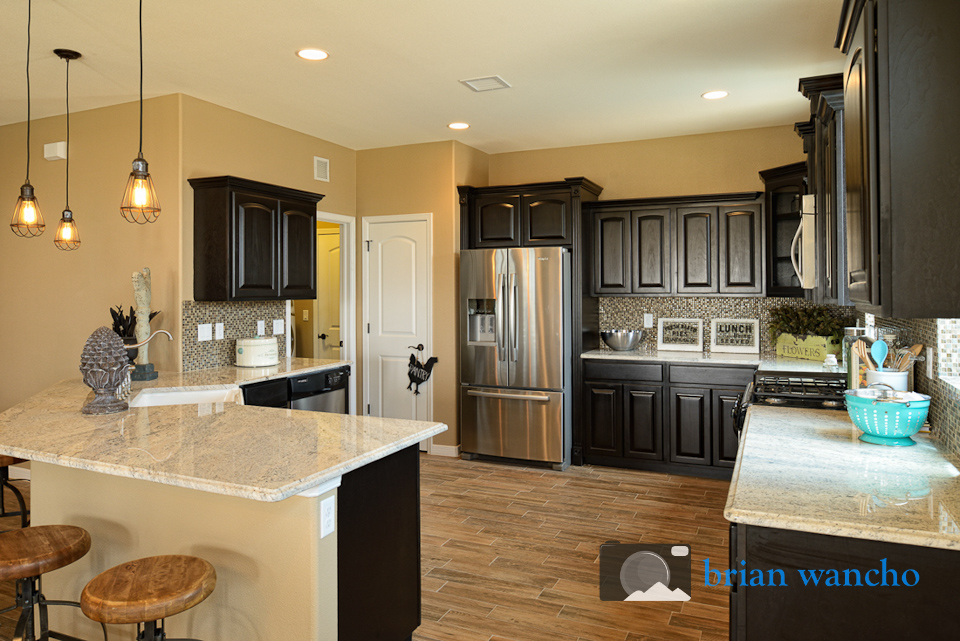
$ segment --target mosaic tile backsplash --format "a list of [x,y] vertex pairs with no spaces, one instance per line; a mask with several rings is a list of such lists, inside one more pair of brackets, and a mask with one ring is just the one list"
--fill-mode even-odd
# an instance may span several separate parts
[[[244,302],[201,302],[189,300],[183,302],[182,324],[183,346],[183,371],[188,371],[234,365],[236,338],[255,336],[258,320],[266,321],[267,334],[272,334],[272,325],[274,319],[286,319],[286,301]],[[197,326],[204,323],[224,323],[224,339],[198,342]],[[285,335],[277,335],[280,358],[285,357]]]
[[[918,362],[914,367],[915,391],[931,396],[929,419],[935,434],[955,453],[960,457],[960,388],[950,382],[943,380],[943,376],[957,376],[956,369],[958,343],[960,339],[960,319],[941,320],[933,319],[895,319],[876,317],[876,325],[881,334],[886,327],[897,331],[900,343],[907,346],[919,343],[924,345],[937,347],[934,368],[935,375],[933,380],[926,376],[926,363]],[[865,326],[865,316],[861,313],[858,318],[860,324]],[[945,364],[942,359],[949,359]]]
[[[756,319],[760,321],[760,348],[762,355],[775,353],[775,346],[771,341],[767,329],[770,319],[769,310],[783,305],[808,306],[813,305],[801,299],[785,298],[649,297],[599,297],[599,320],[600,330],[617,329],[634,329],[643,328],[643,313],[653,313],[654,328],[643,330],[641,346],[655,348],[657,341],[657,323],[659,318],[687,318],[703,320],[703,337],[704,351],[709,351],[710,338],[710,321],[715,318]],[[839,318],[853,318],[853,312],[849,307],[827,306]]]

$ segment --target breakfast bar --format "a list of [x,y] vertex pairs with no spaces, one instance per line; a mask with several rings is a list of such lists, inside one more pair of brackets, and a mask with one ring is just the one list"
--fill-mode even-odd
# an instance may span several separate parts
[[[218,587],[206,602],[168,622],[168,634],[213,640],[338,639],[338,595],[347,560],[337,536],[358,523],[381,533],[383,548],[415,569],[416,585],[403,588],[416,594],[416,619],[419,623],[419,549],[394,545],[392,527],[416,528],[415,545],[419,546],[418,443],[448,429],[437,423],[245,406],[234,401],[141,407],[105,416],[82,415],[79,409],[93,393],[77,379],[59,383],[0,414],[0,453],[31,460],[33,524],[67,523],[85,528],[92,536],[93,548],[85,558],[44,578],[44,590],[49,598],[75,599],[87,581],[101,571],[128,560],[159,554],[188,554],[206,559],[217,569]],[[230,388],[239,383],[341,364],[311,362],[254,376],[232,368],[187,374],[166,374],[146,385],[156,390]],[[91,639],[99,628],[73,612],[59,613],[54,628]],[[321,516],[321,501],[335,496],[337,528],[327,536]],[[368,527],[379,519],[391,519],[391,504],[414,514],[406,523],[381,523],[382,529]],[[386,594],[391,586],[366,585],[369,594]],[[133,638],[130,630],[115,629],[110,638]],[[131,398],[144,388],[135,382]]]

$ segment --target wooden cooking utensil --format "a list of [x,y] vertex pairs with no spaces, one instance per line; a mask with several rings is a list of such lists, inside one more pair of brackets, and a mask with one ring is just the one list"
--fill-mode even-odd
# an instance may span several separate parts
[[923,349],[923,344],[916,344],[907,349],[903,350],[902,349],[895,368],[900,371],[906,371],[914,361],[921,353]]
[[870,349],[864,341],[859,340],[854,344],[854,348],[857,352],[857,355],[867,368],[871,370],[876,370],[876,366],[873,361],[870,354]]

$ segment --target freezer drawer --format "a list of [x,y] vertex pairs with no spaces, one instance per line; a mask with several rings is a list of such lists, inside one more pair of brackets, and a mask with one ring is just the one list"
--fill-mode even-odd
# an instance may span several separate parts
[[461,387],[461,413],[462,447],[463,452],[512,458],[560,463],[563,459],[563,393],[495,388],[469,387]]

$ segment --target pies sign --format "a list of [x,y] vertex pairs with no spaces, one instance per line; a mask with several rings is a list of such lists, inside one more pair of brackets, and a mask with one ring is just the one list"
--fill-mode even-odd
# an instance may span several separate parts
[[661,318],[658,322],[658,337],[657,346],[658,350],[675,351],[702,351],[703,347],[702,334],[702,319],[683,319]]

